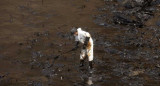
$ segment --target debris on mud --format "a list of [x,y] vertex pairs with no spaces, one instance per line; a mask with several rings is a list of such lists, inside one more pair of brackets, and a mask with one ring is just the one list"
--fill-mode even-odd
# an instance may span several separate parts
[[130,76],[137,76],[137,75],[145,73],[144,72],[144,70],[137,70],[135,71],[131,71],[129,75]]
[[[157,26],[159,26],[159,20],[157,21],[152,22],[152,26],[148,26],[147,24],[148,20],[149,22],[154,19],[158,20],[154,17],[159,15],[158,11],[158,7],[156,7],[156,4],[158,0],[113,0],[115,1],[109,0],[104,0],[105,4],[106,5],[101,8],[100,7],[98,11],[105,12],[105,14],[98,14],[98,15],[93,18],[95,18],[94,22],[98,25],[102,26],[106,28],[113,28],[113,30],[118,29],[115,31],[116,35],[112,40],[105,39],[97,41],[99,44],[100,42],[102,46],[105,46],[103,49],[106,54],[110,54],[111,55],[102,59],[106,59],[106,61],[110,63],[106,66],[111,67],[112,71],[111,75],[119,78],[123,80],[122,81],[123,85],[136,86],[141,86],[146,85],[150,83],[148,80],[152,80],[153,78],[157,78],[156,79],[153,84],[158,86],[157,79],[159,80],[158,75],[158,71],[160,71],[159,66],[159,60],[160,62],[158,51],[159,53],[159,30]],[[106,46],[105,42],[106,41],[110,41],[112,43],[108,46]],[[144,76],[148,78],[149,79],[144,79]],[[110,34],[106,34],[106,35],[111,36]],[[108,32],[111,29],[107,29]],[[155,68],[158,68],[156,72]],[[106,70],[107,72],[107,67]]]

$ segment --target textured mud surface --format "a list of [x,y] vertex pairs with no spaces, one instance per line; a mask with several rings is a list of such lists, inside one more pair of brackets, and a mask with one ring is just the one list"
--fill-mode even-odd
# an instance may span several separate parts
[[[139,86],[160,86],[160,46],[159,42],[160,38],[160,0],[5,0],[0,2],[0,86],[91,86]],[[56,59],[53,58],[73,48],[74,41],[69,32],[72,26],[81,27],[90,32],[94,40],[95,45],[94,46],[94,69],[92,74],[87,66],[79,68],[79,55],[80,49],[62,55]],[[87,58],[85,64],[88,65]]]

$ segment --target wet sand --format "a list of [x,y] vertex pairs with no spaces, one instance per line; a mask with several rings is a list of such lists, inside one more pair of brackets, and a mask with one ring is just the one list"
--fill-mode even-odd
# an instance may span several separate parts
[[[157,21],[160,21],[160,11],[155,11],[153,16],[148,20],[144,22],[145,26],[143,28],[129,29],[132,27],[128,26],[119,24],[117,25],[113,23],[113,15],[111,12],[115,10],[122,10],[123,7],[116,8],[120,4],[117,2],[105,2],[102,0],[35,0],[6,0],[0,2],[0,86],[87,86],[92,83],[93,86],[152,86],[160,86],[160,67],[159,42],[156,37],[160,37],[158,31],[159,27]],[[88,69],[88,62],[86,58],[85,67],[79,68],[79,55],[80,49],[63,55],[58,58],[59,59],[54,60],[54,57],[73,48],[74,43],[74,39],[70,37],[70,33],[71,27],[81,27],[85,30],[91,33],[95,43],[94,47],[94,72],[91,74]],[[107,20],[96,20],[96,18],[103,17]],[[157,34],[158,36],[153,36],[153,34]],[[156,6],[157,10],[160,8]]]

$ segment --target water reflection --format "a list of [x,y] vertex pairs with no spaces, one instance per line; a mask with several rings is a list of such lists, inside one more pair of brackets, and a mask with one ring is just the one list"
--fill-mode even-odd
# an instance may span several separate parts
[[92,85],[93,84],[92,77],[91,75],[90,77],[88,77],[87,85],[88,83],[88,85]]
[[82,82],[79,82],[82,84],[83,83],[84,86],[92,86],[94,84],[93,79],[92,75],[93,77],[93,73],[90,72],[90,71],[82,69],[81,71],[80,69]]

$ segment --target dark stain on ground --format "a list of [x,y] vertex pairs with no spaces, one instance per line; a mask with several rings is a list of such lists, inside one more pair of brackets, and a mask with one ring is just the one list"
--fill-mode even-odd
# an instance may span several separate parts
[[[0,40],[0,86],[90,86],[130,86],[160,86],[160,47],[159,43],[160,35],[160,0],[13,0],[15,1],[5,0],[0,3]],[[85,67],[79,68],[79,53],[80,49],[63,54],[62,53],[66,52],[73,48],[74,42],[73,37],[70,36],[70,29],[75,26],[81,27],[85,30],[90,32],[92,36],[95,44],[94,53],[94,68],[92,71],[88,69],[88,60],[85,61]],[[57,55],[58,59],[54,59]]]

